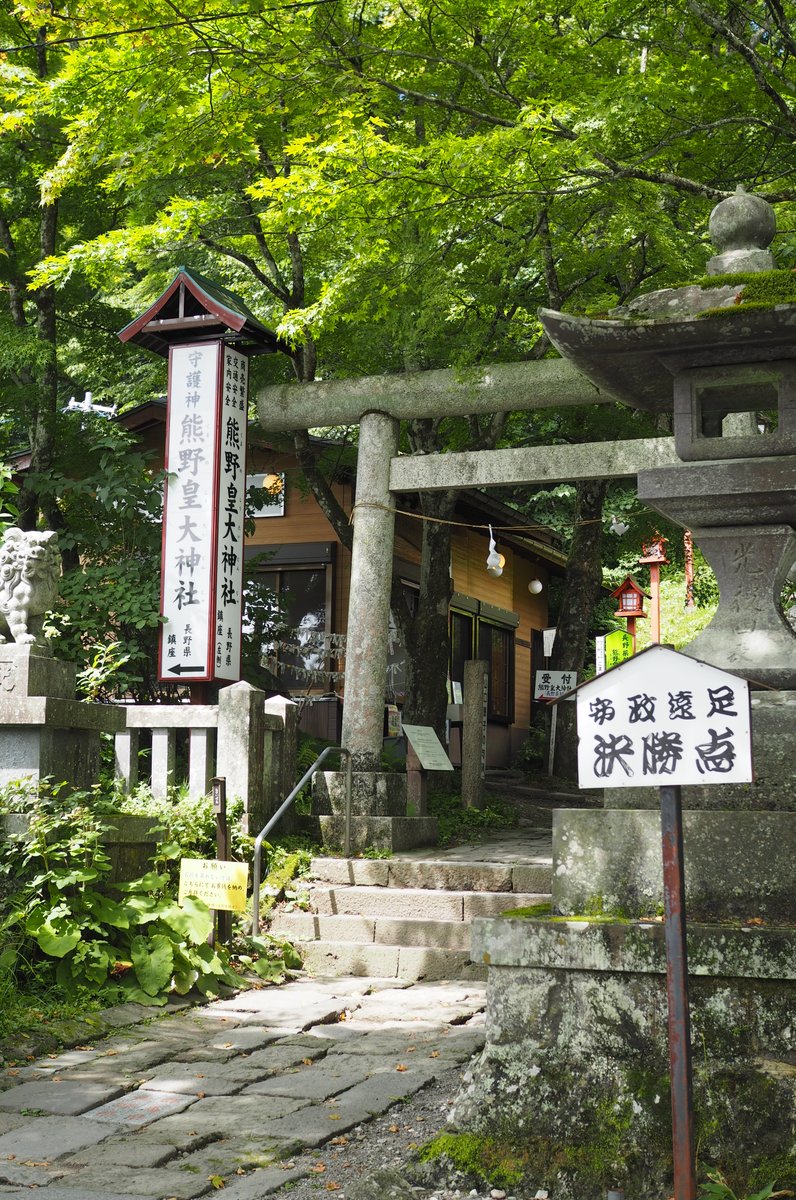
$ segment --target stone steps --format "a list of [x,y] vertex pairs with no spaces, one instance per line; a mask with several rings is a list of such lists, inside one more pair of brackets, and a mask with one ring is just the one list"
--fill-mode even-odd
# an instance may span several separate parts
[[313,860],[309,890],[310,911],[276,911],[271,921],[270,932],[291,941],[302,955],[305,968],[314,974],[394,977],[406,980],[485,979],[486,965],[470,961],[470,923],[473,918],[544,903],[550,900],[552,865],[550,857],[542,854],[522,863],[452,861],[448,859],[395,858],[383,860],[320,858]]

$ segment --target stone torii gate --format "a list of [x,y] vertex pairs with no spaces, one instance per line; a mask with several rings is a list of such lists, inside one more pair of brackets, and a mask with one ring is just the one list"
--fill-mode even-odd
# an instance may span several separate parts
[[324,426],[359,424],[356,500],[353,513],[353,544],[347,629],[357,633],[348,639],[341,743],[351,751],[357,778],[355,786],[356,810],[362,815],[375,812],[379,778],[395,522],[394,495],[402,492],[522,484],[533,485],[600,478],[633,478],[639,471],[678,463],[672,437],[575,445],[398,457],[399,420],[611,403],[616,400],[562,359],[499,364],[473,372],[462,381],[451,369],[336,381],[271,386],[258,393],[258,415],[266,433],[288,432]]

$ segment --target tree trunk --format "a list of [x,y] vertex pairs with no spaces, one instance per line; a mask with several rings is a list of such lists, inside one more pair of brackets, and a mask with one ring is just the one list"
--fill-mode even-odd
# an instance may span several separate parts
[[447,690],[449,647],[448,614],[452,590],[450,573],[451,525],[443,522],[451,521],[455,508],[455,492],[422,493],[421,500],[423,515],[432,519],[423,521],[419,597],[415,617],[400,622],[406,653],[406,700],[403,716],[408,723],[432,726],[444,745],[448,698]]
[[[551,660],[551,670],[582,671],[594,608],[599,598],[602,578],[601,558],[602,536],[602,510],[607,488],[606,481],[589,481],[577,485],[575,528],[567,567],[564,593]],[[563,778],[577,780],[577,738],[575,702],[558,703],[554,773]]]

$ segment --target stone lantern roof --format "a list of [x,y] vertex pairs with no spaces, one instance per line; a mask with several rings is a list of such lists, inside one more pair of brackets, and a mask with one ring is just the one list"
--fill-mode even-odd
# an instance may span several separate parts
[[[777,303],[777,291],[769,289],[771,299],[746,307],[744,293],[750,285],[749,274],[769,272],[775,264],[768,248],[777,227],[773,210],[765,200],[739,189],[712,210],[709,228],[717,253],[707,263],[708,278],[698,283],[650,292],[610,312],[605,319],[593,319],[547,309],[540,310],[541,321],[554,346],[590,380],[632,406],[654,412],[671,411],[673,403],[672,379],[683,370],[695,368],[778,362],[796,358],[796,301],[796,277],[790,272],[773,272],[787,301]],[[767,293],[758,286],[761,297]]]

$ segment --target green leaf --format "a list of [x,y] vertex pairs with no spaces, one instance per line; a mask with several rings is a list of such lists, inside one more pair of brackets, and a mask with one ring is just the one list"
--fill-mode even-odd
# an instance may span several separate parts
[[62,958],[77,946],[81,939],[81,928],[71,917],[61,916],[51,917],[43,922],[35,935],[37,942],[44,953],[57,958]]
[[196,898],[187,896],[180,905],[172,904],[161,914],[161,921],[183,937],[197,945],[205,942],[213,926],[213,919],[206,904]]
[[121,929],[130,929],[131,920],[136,915],[130,907],[119,904],[111,899],[98,893],[91,892],[84,895],[84,902],[94,916],[102,923]]
[[114,885],[119,892],[132,895],[139,893],[147,894],[167,886],[168,882],[168,875],[158,873],[154,871],[149,871],[142,876],[128,883]]
[[173,951],[171,942],[165,935],[155,934],[150,937],[138,936],[134,937],[131,944],[130,954],[139,984],[149,996],[155,996],[168,988],[173,970]]

